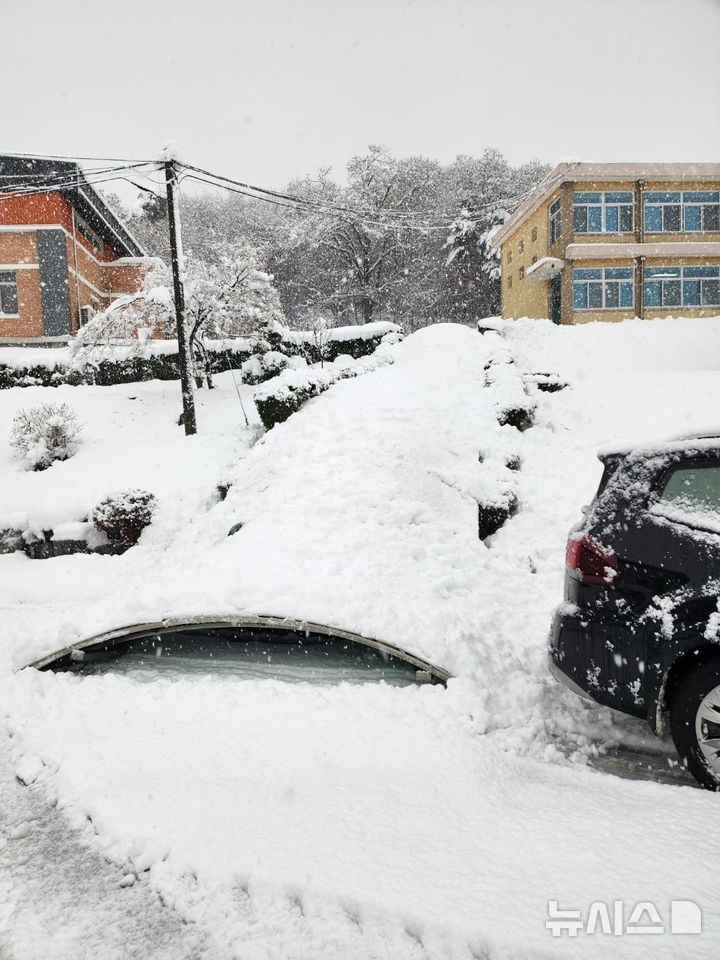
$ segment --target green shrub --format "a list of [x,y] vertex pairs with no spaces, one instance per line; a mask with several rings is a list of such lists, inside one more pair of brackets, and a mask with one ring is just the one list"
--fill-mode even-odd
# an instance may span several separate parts
[[318,381],[309,381],[298,387],[286,386],[282,393],[256,396],[255,401],[258,414],[265,429],[269,430],[276,425],[285,421],[294,413],[308,400],[318,395],[328,388],[329,384]]
[[150,524],[156,505],[156,500],[153,494],[142,490],[130,490],[120,493],[111,495],[102,500],[93,510],[90,518],[95,527],[107,536],[109,541],[114,545],[131,546],[137,543],[144,528]]

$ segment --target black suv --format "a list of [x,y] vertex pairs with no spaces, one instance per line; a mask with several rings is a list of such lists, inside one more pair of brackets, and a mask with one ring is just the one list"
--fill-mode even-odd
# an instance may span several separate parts
[[666,717],[681,760],[704,787],[719,790],[720,782],[720,432],[715,436],[684,438],[653,447],[601,453],[605,468],[598,492],[580,524],[571,533],[566,552],[565,602],[555,614],[549,642],[549,666],[554,676],[577,693],[625,713],[645,718],[658,734],[665,732]]

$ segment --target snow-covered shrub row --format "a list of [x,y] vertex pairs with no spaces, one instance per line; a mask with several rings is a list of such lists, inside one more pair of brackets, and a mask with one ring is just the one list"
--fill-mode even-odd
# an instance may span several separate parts
[[[484,489],[477,498],[478,508],[478,537],[483,540],[495,534],[518,509],[517,474],[521,466],[521,459],[511,433],[506,436],[504,431],[495,439],[499,442],[494,448],[479,452],[479,459],[483,466]],[[521,369],[514,356],[498,335],[502,331],[489,325],[483,332],[491,346],[490,354],[485,366],[485,384],[491,395],[499,426],[510,426],[522,431],[532,425],[535,406],[527,393]]]
[[[101,386],[152,380],[173,380],[179,378],[179,359],[176,341],[148,339],[139,346],[118,343],[109,347],[102,358],[91,361],[70,356],[66,350],[49,351],[38,361],[38,351],[33,347],[0,351],[0,390],[15,387],[91,384]],[[402,333],[398,326],[387,321],[362,326],[342,327],[328,330],[326,340],[320,345],[311,331],[294,331],[279,324],[271,324],[260,337],[225,340],[205,340],[205,346],[210,357],[211,373],[241,368],[249,359],[270,353],[281,354],[288,358],[300,358],[311,364],[326,359],[329,363],[344,355],[358,359],[371,354],[383,343],[401,339]],[[268,369],[267,377],[274,376],[279,370]]]
[[254,395],[255,404],[264,427],[267,431],[277,424],[285,421],[307,401],[325,391],[335,382],[362,374],[392,361],[392,356],[386,348],[373,355],[356,360],[349,356],[340,356],[333,362],[320,369],[287,369],[258,389]]
[[385,321],[379,321],[360,326],[355,326],[332,328],[328,331],[327,343],[324,357],[316,356],[317,350],[311,341],[309,345],[310,362],[317,362],[322,359],[332,362],[343,356],[348,356],[357,359],[373,354],[381,344],[389,345],[400,341],[403,337],[402,329],[396,324]]
[[[14,350],[6,363],[4,353],[0,352],[0,390],[14,387],[76,385],[83,384],[103,386],[152,380],[173,380],[179,378],[179,359],[176,341],[147,341],[140,355],[119,344],[113,350],[112,355],[93,362],[85,361],[81,363],[67,356],[67,351],[62,351],[62,359],[49,356],[40,363],[23,363],[28,354],[34,361],[38,351],[34,348]],[[239,368],[254,352],[254,344],[245,338],[231,341],[220,341],[209,346],[212,362],[213,372]]]
[[44,403],[35,407],[20,410],[13,419],[10,436],[10,445],[28,469],[39,470],[46,469],[56,461],[66,460],[75,453],[80,441],[81,425],[74,411],[65,403],[56,404]]
[[293,370],[288,372],[296,376],[283,379],[281,383],[273,381],[269,389],[256,392],[254,398],[259,417],[266,430],[270,430],[273,426],[286,420],[308,400],[318,395],[329,387],[333,381],[324,377],[320,371],[312,371],[302,372]]
[[532,425],[535,407],[527,392],[523,376],[510,351],[501,343],[494,349],[486,368],[486,385],[494,387],[498,422],[502,425],[508,425],[522,431]]
[[283,353],[276,350],[269,350],[263,353],[254,354],[242,364],[240,368],[243,382],[252,385],[259,384],[276,376],[289,367],[293,369],[307,365],[307,361],[301,357],[290,357]]

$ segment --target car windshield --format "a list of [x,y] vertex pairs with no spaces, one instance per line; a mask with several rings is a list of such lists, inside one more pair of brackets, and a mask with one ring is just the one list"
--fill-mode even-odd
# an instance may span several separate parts
[[206,628],[173,631],[89,648],[51,664],[51,669],[87,675],[118,673],[143,681],[194,676],[213,676],[246,679],[270,679],[317,684],[384,682],[398,686],[417,683],[417,668],[414,664],[357,641],[318,634],[245,628]]

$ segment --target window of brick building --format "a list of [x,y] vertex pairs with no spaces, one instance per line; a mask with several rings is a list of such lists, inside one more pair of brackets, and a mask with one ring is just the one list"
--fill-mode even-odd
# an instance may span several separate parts
[[532,242],[537,241],[538,233],[537,227],[533,227],[531,233],[531,238]]
[[512,288],[512,276],[509,276],[508,279],[508,288]]
[[519,271],[519,279],[523,279],[525,275],[525,270],[523,266],[520,266]]
[[101,252],[103,246],[103,242],[95,231],[83,220],[75,213],[75,226],[78,233],[83,236],[94,249]]
[[508,264],[512,264],[512,250],[508,248],[507,256],[507,260]]
[[519,242],[519,253],[523,253],[524,251],[524,240],[521,239]]
[[18,312],[17,277],[15,271],[0,271],[0,316],[16,316]]

